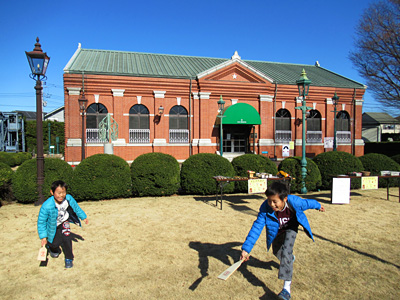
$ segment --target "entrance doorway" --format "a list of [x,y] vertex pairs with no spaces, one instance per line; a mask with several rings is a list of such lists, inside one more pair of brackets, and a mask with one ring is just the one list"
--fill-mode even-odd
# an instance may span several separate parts
[[251,152],[249,140],[252,127],[251,125],[223,125],[223,152],[227,154],[231,154],[233,153],[238,154],[242,154]]

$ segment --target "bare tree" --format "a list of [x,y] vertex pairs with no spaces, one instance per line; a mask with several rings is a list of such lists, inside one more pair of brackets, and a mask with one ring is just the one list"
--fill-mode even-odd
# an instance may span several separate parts
[[370,5],[364,13],[356,30],[357,38],[355,45],[356,50],[350,53],[350,58],[358,72],[366,81],[368,87],[379,103],[390,109],[400,109],[400,0],[387,0],[385,1],[379,1]]

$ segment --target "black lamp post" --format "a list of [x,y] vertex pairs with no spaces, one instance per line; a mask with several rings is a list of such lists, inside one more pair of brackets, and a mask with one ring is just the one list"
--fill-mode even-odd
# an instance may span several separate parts
[[301,193],[306,195],[307,189],[305,183],[307,174],[306,145],[306,112],[312,108],[306,106],[306,96],[308,96],[309,88],[311,81],[307,78],[305,70],[303,68],[300,79],[296,81],[298,88],[299,92],[299,96],[302,97],[302,106],[297,107],[294,109],[300,109],[302,112],[302,153],[301,166],[302,182]]
[[35,205],[41,205],[44,201],[43,191],[42,191],[44,180],[44,166],[43,145],[42,102],[42,80],[46,78],[45,75],[50,58],[47,54],[42,51],[40,42],[38,37],[36,40],[35,48],[30,52],[25,51],[32,72],[30,76],[32,79],[36,80],[36,84],[35,88],[36,92],[36,120],[37,150],[37,175],[38,195],[38,199],[35,203]]
[[80,111],[82,118],[82,134],[81,153],[81,163],[85,158],[85,114],[88,100],[85,97],[84,91],[82,91],[81,95],[78,100],[79,104]]
[[334,106],[334,134],[333,147],[333,151],[336,151],[337,147],[336,129],[336,122],[337,106],[339,102],[339,98],[335,91],[335,95],[332,97],[332,101]]
[[218,103],[219,112],[220,124],[220,155],[223,156],[223,127],[222,123],[223,117],[223,113],[225,102],[222,97],[222,95],[221,94],[220,98],[217,103]]

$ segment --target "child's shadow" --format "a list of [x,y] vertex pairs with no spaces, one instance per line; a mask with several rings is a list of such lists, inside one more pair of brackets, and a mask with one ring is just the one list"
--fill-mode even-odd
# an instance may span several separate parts
[[[202,243],[197,241],[195,242],[190,242],[189,247],[197,251],[199,255],[199,267],[201,276],[188,288],[193,291],[199,286],[199,285],[204,278],[208,276],[209,261],[208,257],[213,257],[219,260],[228,266],[232,265],[232,261],[228,259],[231,257],[233,261],[238,261],[241,255],[241,251],[233,248],[243,244],[240,242],[231,242],[223,244]],[[241,273],[253,286],[260,286],[264,289],[265,293],[264,297],[270,296],[273,300],[277,295],[273,292],[260,280],[251,272],[249,271],[247,266],[250,266],[259,268],[272,270],[272,268],[279,268],[279,264],[273,261],[267,262],[262,261],[254,257],[250,257],[250,260],[241,265],[237,271]]]
[[[72,242],[79,242],[79,240],[84,241],[84,238],[81,236],[71,232],[70,235],[70,239],[71,237]],[[48,257],[49,255],[49,251],[47,251],[46,261],[40,261],[39,267],[47,267],[49,259]],[[63,252],[64,252],[64,249],[62,245],[61,247]],[[62,255],[61,253],[60,255]]]

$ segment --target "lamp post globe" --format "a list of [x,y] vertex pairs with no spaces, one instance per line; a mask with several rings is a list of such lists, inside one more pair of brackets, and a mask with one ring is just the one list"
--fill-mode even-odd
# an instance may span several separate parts
[[307,173],[306,147],[306,111],[312,108],[306,106],[306,96],[308,96],[309,91],[309,87],[312,81],[308,79],[305,71],[303,68],[300,79],[296,81],[298,88],[299,93],[299,97],[302,97],[302,105],[296,108],[302,110],[302,148],[301,171],[302,178],[301,189],[301,193],[306,195],[307,191],[306,184],[305,184]]
[[43,143],[43,135],[42,112],[42,80],[46,78],[46,73],[50,58],[43,51],[39,42],[39,38],[37,38],[35,46],[32,52],[27,52],[25,51],[31,71],[30,77],[36,81],[35,89],[36,91],[36,128],[37,150],[37,177],[38,195],[38,199],[35,203],[35,205],[41,205],[44,201],[43,191],[44,175],[44,166]]

